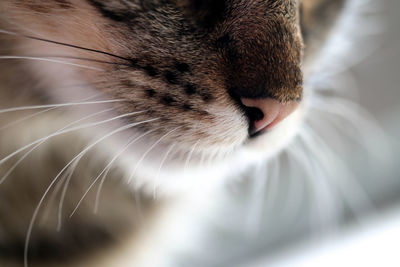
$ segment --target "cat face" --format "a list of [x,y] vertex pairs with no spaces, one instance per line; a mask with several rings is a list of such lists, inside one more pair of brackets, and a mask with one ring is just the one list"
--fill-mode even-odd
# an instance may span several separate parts
[[[11,1],[7,0],[0,3],[1,9],[7,11],[1,16],[16,25],[19,33],[58,42],[57,43],[34,39],[23,40],[16,43],[15,48],[19,53],[59,56],[84,64],[87,68],[81,69],[49,65],[32,70],[47,84],[41,93],[62,101],[70,96],[71,91],[53,93],[49,88],[60,83],[77,82],[90,84],[93,91],[102,93],[109,99],[123,100],[111,105],[118,115],[136,112],[135,116],[124,116],[122,124],[136,126],[130,130],[136,134],[147,133],[151,145],[157,140],[160,147],[176,144],[175,148],[191,156],[193,162],[200,160],[201,155],[219,152],[233,154],[237,151],[246,151],[260,157],[272,154],[284,146],[296,132],[303,114],[303,77],[302,70],[304,46],[302,32],[306,40],[318,33],[319,18],[316,13],[328,4],[343,2],[330,0],[270,0],[266,1],[246,0],[190,0],[160,1],[119,0],[111,1],[95,0]],[[29,50],[20,44],[29,43]]]

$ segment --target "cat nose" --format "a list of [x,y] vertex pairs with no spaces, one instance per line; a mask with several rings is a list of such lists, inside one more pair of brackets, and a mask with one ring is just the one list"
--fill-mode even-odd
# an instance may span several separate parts
[[[258,116],[249,116],[250,120],[250,134],[254,134],[262,131],[271,129],[291,114],[298,106],[298,102],[294,101],[287,102],[283,103],[271,98],[256,99],[244,98],[240,98],[243,105],[249,108],[258,110]],[[263,116],[259,116],[261,111]]]

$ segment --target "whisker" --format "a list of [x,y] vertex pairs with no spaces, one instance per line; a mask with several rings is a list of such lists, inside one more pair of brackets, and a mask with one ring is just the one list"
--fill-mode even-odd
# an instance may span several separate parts
[[99,185],[96,195],[95,202],[95,206],[93,211],[96,215],[98,212],[100,200],[100,197],[103,186],[107,176],[108,176],[108,174],[111,169],[112,165],[110,165],[104,173]]
[[109,52],[89,48],[75,45],[56,41],[37,37],[18,33],[9,31],[3,30],[0,29],[0,33],[22,37],[30,39],[44,42],[51,43],[72,48],[83,50],[87,51],[101,54],[109,56],[127,61],[132,61],[130,59],[113,54]]
[[[100,196],[104,183],[109,171],[110,171],[110,166],[107,171],[104,173],[103,177],[100,182],[100,184],[98,190],[96,194],[96,199],[95,208],[94,210],[96,214],[98,210],[98,205],[100,200]],[[133,141],[134,142],[138,139],[142,137],[143,136],[138,136],[140,137]],[[150,131],[145,134],[147,134],[153,131]],[[129,146],[132,144],[127,145]],[[124,150],[126,150],[125,148]]]
[[[0,180],[0,184],[2,184],[15,169],[24,159],[38,147],[48,140],[50,137],[44,139],[43,140],[35,145],[20,158],[7,172],[8,173],[4,174]],[[88,119],[101,114],[113,110],[111,109],[107,109],[93,114],[91,114],[80,119],[71,123],[57,131],[54,133],[56,134],[75,124],[87,119]]]
[[57,194],[60,190],[62,188],[64,177],[68,175],[68,173],[64,173],[66,174],[63,174],[60,180],[61,180],[55,187],[50,196],[48,201],[46,202],[48,203],[41,216],[41,219],[38,223],[43,225],[48,219],[49,216],[52,210],[53,205],[57,196]]
[[65,165],[63,169],[58,173],[47,188],[41,198],[36,208],[35,209],[28,228],[25,240],[24,251],[24,267],[28,267],[28,260],[29,244],[34,224],[39,211],[48,193],[54,185],[58,180],[61,175],[75,160],[83,155],[92,148],[107,138],[115,134],[141,124],[157,120],[160,118],[152,119],[140,122],[132,123],[119,128],[105,135],[97,140],[86,147],[69,162]]
[[157,174],[153,190],[153,197],[155,200],[156,196],[156,190],[160,176],[161,170],[164,164],[167,159],[167,158],[173,149],[176,145],[176,143],[173,143],[168,149],[163,158],[160,164]]
[[29,115],[25,117],[14,121],[4,125],[5,126],[0,127],[0,130],[3,130],[8,128],[14,125],[16,125],[22,122],[35,117],[39,115],[55,109],[57,108],[55,107],[51,108],[49,108]]
[[[51,107],[53,108],[49,108],[42,111],[36,112],[25,117],[14,121],[7,124],[1,127],[0,126],[0,131],[10,127],[14,125],[18,124],[29,119],[31,119],[40,115],[41,114],[48,112],[52,110],[58,109],[58,107]],[[100,94],[95,94],[95,95],[85,99],[83,100],[85,101],[96,98],[97,97],[100,95],[104,94],[102,93],[98,93]]]
[[[365,189],[359,184],[355,178],[353,173],[351,173],[349,169],[336,152],[327,145],[312,129],[308,127],[307,130],[310,136],[307,138],[315,140],[316,146],[325,149],[325,154],[324,152],[325,157],[317,157],[321,165],[323,165],[325,170],[328,170],[328,166],[334,162],[335,170],[334,175],[331,175],[332,179],[330,179],[332,185],[334,185],[343,196],[349,206],[357,217],[357,218],[361,217],[358,211],[363,208],[376,209],[369,196]],[[348,188],[351,188],[351,193],[349,193]]]
[[57,227],[57,231],[60,231],[62,226],[62,214],[64,202],[67,191],[70,181],[72,178],[73,174],[83,155],[77,159],[71,167],[68,175],[66,179],[65,178],[65,183],[62,191],[58,208]]
[[[338,98],[328,103],[322,99],[318,99],[318,101],[314,101],[312,107],[320,111],[321,110],[329,114],[335,115],[337,119],[333,120],[331,119],[329,123],[333,125],[337,125],[341,132],[342,132],[357,142],[368,151],[368,155],[374,155],[374,157],[370,157],[370,161],[380,160],[380,162],[385,162],[390,165],[393,164],[389,146],[387,142],[387,137],[379,125],[370,113],[362,107],[354,102]],[[359,133],[356,135],[350,133],[348,127],[343,127],[342,122],[337,120],[341,119],[352,127],[355,130]],[[370,136],[375,136],[375,140],[379,140],[379,142],[370,142]],[[364,134],[368,131],[369,135]],[[357,138],[353,137],[357,135]]]
[[[63,182],[61,182],[65,180],[68,185],[68,181],[70,180],[77,165],[80,159],[78,159],[66,174],[67,179],[63,179],[66,177],[61,177],[60,181],[57,185],[53,191],[52,195],[49,200],[50,206],[48,209],[50,212],[52,205],[51,205],[60,189],[62,188]],[[62,207],[63,204],[62,200],[63,200],[66,193],[67,186],[64,186],[60,199],[58,216],[58,220],[56,229],[59,231],[61,230],[61,212],[62,208],[60,209],[60,205]],[[40,112],[35,113],[30,116],[26,117],[21,120],[16,121],[16,122],[20,122],[41,114],[41,113],[56,109],[58,108],[56,106],[55,108],[51,108]],[[95,113],[79,120],[71,123],[68,125],[70,126],[79,122],[80,121],[87,119],[90,117],[99,115]],[[83,100],[86,101],[90,99],[93,99],[103,94],[104,93],[99,93]],[[42,216],[44,221],[48,216],[48,213]],[[106,111],[113,110],[111,109],[107,109]],[[99,112],[103,114],[103,111]]]
[[57,136],[74,131],[83,129],[107,123],[108,122],[122,118],[138,114],[145,112],[146,111],[138,111],[136,112],[128,113],[117,116],[112,118],[97,122],[90,123],[75,127],[61,131],[59,130],[45,137],[41,138],[26,145],[18,149],[7,156],[1,160],[0,161],[0,165],[2,164],[20,152],[44,140],[46,140],[55,136]]
[[142,156],[136,164],[134,169],[128,180],[128,184],[131,183],[132,180],[134,175],[136,172],[138,167],[150,151],[157,145],[166,137],[175,131],[183,127],[181,126],[170,131],[164,135],[160,138],[154,143],[150,147]]
[[330,148],[321,143],[317,142],[316,137],[312,132],[311,128],[304,126],[305,128],[299,130],[299,144],[303,143],[303,148],[293,146],[291,152],[306,169],[309,175],[305,178],[312,179],[310,183],[315,200],[312,203],[318,216],[311,223],[320,223],[314,227],[315,230],[324,231],[331,231],[337,228],[340,219],[341,211],[343,205],[339,200],[337,193],[337,187],[334,183],[336,179],[340,179],[340,177],[345,176],[347,180],[352,178],[347,171],[342,172],[341,166],[331,161],[334,159],[329,156],[332,152]]
[[[327,220],[326,219],[326,213],[329,213],[330,215],[335,217],[337,214],[333,215],[334,211],[333,206],[333,199],[331,193],[326,191],[321,192],[324,187],[321,188],[320,184],[323,183],[319,179],[323,179],[326,177],[322,177],[318,167],[315,162],[308,157],[304,157],[303,149],[293,144],[292,143],[289,150],[290,159],[295,161],[303,167],[306,173],[306,178],[311,180],[314,176],[317,177],[316,182],[312,181],[308,182],[311,186],[311,190],[310,194],[312,199],[311,204],[310,220],[314,229],[320,229],[324,223],[323,219]],[[317,219],[313,217],[318,216]]]
[[102,60],[90,58],[86,58],[73,56],[61,55],[29,55],[25,55],[21,57],[38,58],[49,59],[56,58],[67,59],[80,60],[84,61],[100,63],[105,64],[123,66],[127,66],[129,67],[133,65],[131,63],[127,63],[113,62]]
[[205,157],[206,151],[202,151],[200,159],[199,166],[204,167],[205,167]]
[[134,193],[135,205],[136,210],[135,212],[137,215],[138,220],[140,224],[143,224],[143,214],[142,203],[139,192],[138,191]]
[[[87,87],[92,87],[96,85],[103,84],[106,82],[102,81],[98,81],[96,82],[90,82],[78,83],[74,83],[58,86],[57,89],[66,89],[78,87],[86,88]],[[102,92],[99,93],[95,95],[99,96],[102,95],[106,95],[106,93]]]
[[[263,213],[263,197],[265,196],[266,186],[268,179],[268,171],[266,166],[259,166],[256,169],[257,176],[254,176],[252,180],[253,185],[251,190],[250,199],[248,207],[248,215],[246,221],[246,232],[249,239],[256,237],[259,232]],[[264,167],[264,171],[260,170]]]
[[43,109],[55,107],[65,107],[83,105],[87,105],[100,104],[107,103],[122,102],[127,101],[129,100],[121,99],[117,99],[113,100],[102,100],[98,101],[80,102],[76,102],[64,103],[56,104],[36,105],[29,106],[15,107],[0,110],[0,114],[10,112],[26,110],[41,109]]
[[196,148],[200,141],[199,139],[193,146],[188,155],[185,162],[184,171],[184,176],[186,177],[187,170],[191,159],[194,152]]
[[276,158],[275,158],[270,161],[270,166],[274,166],[273,170],[269,170],[269,179],[267,189],[269,190],[266,193],[267,200],[266,203],[272,205],[270,206],[275,206],[279,196],[279,183],[281,171],[280,167],[281,163],[280,159]]
[[216,156],[217,150],[212,150],[214,151],[210,151],[207,156],[208,156],[206,163],[206,165],[211,166]]
[[128,142],[124,147],[124,148],[117,152],[115,155],[102,171],[99,174],[89,186],[79,201],[74,209],[71,213],[69,217],[71,218],[75,213],[79,207],[86,196],[90,191],[103,174],[108,173],[107,169],[108,170],[109,170],[116,159],[129,148],[129,146],[136,142],[138,140],[151,132],[155,131],[153,130],[146,132],[138,137],[131,138]]
[[31,60],[42,61],[60,64],[72,66],[81,68],[99,71],[106,71],[106,70],[95,67],[79,64],[54,59],[37,57],[21,56],[16,56],[9,55],[5,56],[0,56],[0,59],[20,59]]

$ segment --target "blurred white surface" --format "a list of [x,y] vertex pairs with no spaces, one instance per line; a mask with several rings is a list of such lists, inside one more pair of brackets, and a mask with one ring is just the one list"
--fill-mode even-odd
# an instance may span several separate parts
[[349,266],[373,266],[396,267],[400,266],[400,255],[399,251],[400,245],[400,209],[396,209],[389,213],[376,215],[365,224],[345,230],[334,237],[330,237],[323,240],[311,242],[307,244],[303,244],[293,248],[286,252],[276,256],[271,259],[260,259],[255,263],[248,265],[244,265],[241,267],[263,267],[268,266],[285,267],[294,266],[298,267],[305,266],[310,267]]

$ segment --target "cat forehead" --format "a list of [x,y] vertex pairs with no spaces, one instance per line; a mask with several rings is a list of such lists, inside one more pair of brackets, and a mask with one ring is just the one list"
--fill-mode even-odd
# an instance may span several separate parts
[[18,0],[14,4],[17,8],[21,7],[37,13],[49,14],[54,13],[67,12],[72,9],[84,9],[90,6],[95,8],[102,16],[115,22],[124,23],[134,26],[134,23],[146,21],[151,21],[153,25],[165,23],[179,23],[183,20],[190,21],[193,27],[198,28],[202,26],[208,29],[218,24],[218,22],[227,23],[235,23],[238,21],[243,24],[258,26],[264,25],[266,21],[273,20],[279,17],[284,18],[286,24],[297,24],[297,9],[299,0],[269,0],[265,1],[257,0],[157,0],[114,0],[110,1],[102,0],[53,0],[49,1],[31,0],[26,1]]
[[108,1],[104,0],[87,0],[90,4],[109,10],[113,10],[121,13],[128,12],[133,9],[135,11],[148,11],[155,10],[160,11],[160,8],[177,8],[184,11],[188,11],[191,14],[206,17],[209,19],[213,19],[208,15],[218,15],[223,16],[227,14],[243,10],[257,9],[267,15],[278,12],[288,15],[293,14],[294,9],[300,1],[298,0],[212,0],[172,0],[168,1],[162,0],[133,0],[129,1],[121,0]]
[[241,13],[254,15],[254,10],[258,10],[260,15],[270,16],[276,14],[282,14],[286,16],[295,15],[296,8],[300,3],[302,7],[302,13],[306,16],[311,16],[316,13],[321,13],[320,11],[324,9],[329,9],[330,6],[345,2],[345,0],[213,0],[122,0],[53,0],[49,1],[31,0],[16,0],[14,5],[21,7],[28,8],[34,12],[43,13],[50,13],[55,10],[80,8],[82,3],[87,3],[100,9],[104,15],[118,21],[128,20],[134,18],[135,13],[142,13],[150,11],[157,11],[166,16],[173,16],[173,9],[176,8],[187,12],[185,13],[208,21],[205,23],[212,23],[213,21],[223,17],[228,13],[231,15]]
[[258,41],[267,41],[267,36],[261,37],[260,33],[266,35],[269,31],[283,31],[282,37],[286,39],[288,31],[297,34],[298,18],[298,0],[271,0],[267,1],[253,0],[218,0],[214,1],[206,0],[185,0],[161,1],[155,0],[151,1],[119,1],[87,0],[104,18],[117,23],[115,26],[123,24],[128,25],[130,30],[134,30],[145,31],[151,28],[153,33],[167,32],[169,37],[182,30],[188,30],[179,35],[193,35],[200,36],[203,40],[218,35],[223,36],[226,32],[231,32],[231,38],[236,36],[239,40],[245,36],[259,36]]

